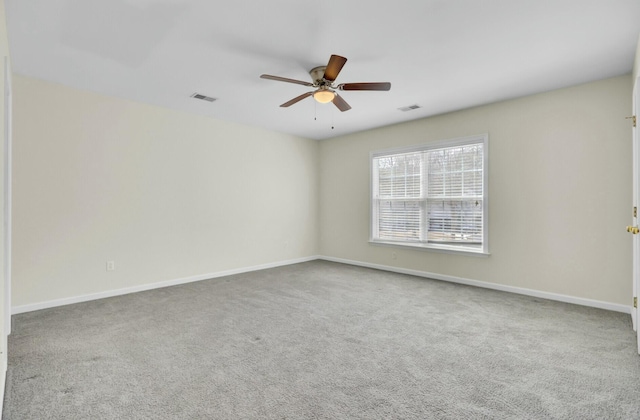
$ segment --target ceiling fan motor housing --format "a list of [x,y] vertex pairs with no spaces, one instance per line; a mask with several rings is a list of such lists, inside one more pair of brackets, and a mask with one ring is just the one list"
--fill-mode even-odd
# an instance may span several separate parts
[[320,87],[327,86],[327,87],[331,86],[331,82],[325,80],[324,77],[326,66],[319,66],[310,70],[309,73],[312,79],[312,81]]

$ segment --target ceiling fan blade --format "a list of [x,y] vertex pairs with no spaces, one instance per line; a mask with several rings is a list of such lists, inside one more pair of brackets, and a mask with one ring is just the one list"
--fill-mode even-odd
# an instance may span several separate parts
[[381,82],[377,83],[346,83],[338,85],[338,89],[343,90],[352,90],[385,91],[389,91],[391,86],[390,82]]
[[307,92],[292,99],[287,102],[286,102],[279,106],[281,107],[288,107],[314,94],[312,93],[314,92]]
[[294,79],[287,78],[276,76],[265,74],[261,74],[260,78],[278,81],[298,84],[306,86],[313,86],[313,84],[309,82],[302,81]]
[[333,102],[336,107],[342,112],[349,110],[351,107],[343,98],[336,93],[334,98],[332,102]]
[[323,76],[325,80],[333,82],[337,77],[347,60],[346,58],[341,56],[335,55],[331,55],[330,59],[327,65]]

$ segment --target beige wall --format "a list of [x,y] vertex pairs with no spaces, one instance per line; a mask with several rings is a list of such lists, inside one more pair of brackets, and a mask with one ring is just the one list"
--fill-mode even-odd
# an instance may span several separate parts
[[[626,305],[630,304],[632,292],[631,273],[631,237],[625,231],[631,212],[631,127],[625,119],[631,108],[631,75],[611,79],[341,137],[320,142],[320,253],[325,256],[398,267]],[[489,257],[464,256],[372,245],[368,243],[369,227],[369,151],[489,132]],[[392,252],[397,252],[397,259],[392,259]]]
[[[85,92],[26,77],[14,75],[14,180],[13,306],[20,306],[216,272],[317,255],[318,142]],[[116,271],[106,272],[106,260],[115,260]]]

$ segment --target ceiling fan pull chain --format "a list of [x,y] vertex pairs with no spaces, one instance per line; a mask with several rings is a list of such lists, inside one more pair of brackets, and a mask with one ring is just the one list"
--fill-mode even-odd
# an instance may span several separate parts
[[334,121],[335,109],[332,108],[331,115],[331,128],[333,131],[334,127]]

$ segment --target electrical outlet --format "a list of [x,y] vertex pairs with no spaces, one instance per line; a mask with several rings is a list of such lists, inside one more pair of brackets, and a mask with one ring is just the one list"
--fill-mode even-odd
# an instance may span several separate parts
[[107,261],[106,266],[106,270],[109,271],[114,271],[115,269],[115,262],[113,261]]

